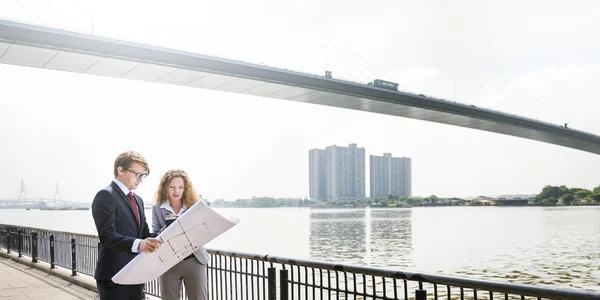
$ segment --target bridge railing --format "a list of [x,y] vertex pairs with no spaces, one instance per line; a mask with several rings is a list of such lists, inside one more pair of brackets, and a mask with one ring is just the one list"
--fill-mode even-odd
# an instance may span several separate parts
[[[208,267],[208,282],[209,300],[241,300],[245,299],[292,300],[342,299],[379,299],[383,300],[400,299],[414,299],[418,300],[433,299],[570,299],[577,300],[600,299],[600,293],[578,290],[553,288],[520,284],[506,283],[430,274],[405,272],[388,269],[354,266],[307,260],[303,260],[219,250],[208,250],[212,259]],[[34,263],[40,260],[49,263],[51,268],[62,267],[71,270],[74,277],[78,272],[93,276],[98,255],[99,239],[95,236],[0,224],[0,248],[30,257]],[[157,279],[145,284],[145,293],[160,297],[160,287]]]

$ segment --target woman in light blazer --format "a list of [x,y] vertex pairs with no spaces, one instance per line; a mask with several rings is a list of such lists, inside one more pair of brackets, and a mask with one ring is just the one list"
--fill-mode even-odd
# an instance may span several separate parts
[[[207,265],[209,261],[209,256],[205,249],[202,247],[195,252],[174,266],[166,272],[159,278],[161,294],[161,299],[174,300],[180,300],[182,280],[185,285],[186,293],[189,300],[204,300],[208,299],[207,279]],[[167,218],[171,219],[179,217],[189,208],[198,201],[198,197],[186,172],[182,170],[169,170],[164,175],[161,180],[159,188],[156,195],[156,203],[152,209],[152,226],[153,232],[157,233],[167,227]]]

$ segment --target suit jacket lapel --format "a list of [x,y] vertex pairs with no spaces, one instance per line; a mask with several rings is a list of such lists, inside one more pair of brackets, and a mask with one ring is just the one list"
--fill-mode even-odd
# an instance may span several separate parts
[[161,215],[162,217],[160,218],[162,222],[162,225],[163,227],[166,226],[166,218],[171,212],[165,208],[159,208],[161,213]]
[[[134,223],[137,223],[137,219],[136,219],[134,211],[130,201],[128,197],[115,182],[111,182],[111,185],[117,192],[125,202],[127,206],[128,206],[132,217],[134,221]],[[134,196],[134,200],[135,198],[139,210],[139,202],[135,196],[135,193]],[[138,232],[140,228],[140,224],[137,224],[138,228]],[[140,223],[142,222],[141,217],[142,217],[140,212]]]

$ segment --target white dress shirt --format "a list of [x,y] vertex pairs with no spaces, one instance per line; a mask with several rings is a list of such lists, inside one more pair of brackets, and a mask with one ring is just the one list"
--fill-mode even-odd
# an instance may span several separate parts
[[186,205],[184,203],[181,208],[178,213],[175,213],[173,208],[170,205],[168,200],[161,204],[160,208],[164,208],[171,212],[177,216],[180,217],[187,209]]
[[[127,195],[130,193],[130,190],[121,182],[117,179],[115,178],[114,177],[113,182],[115,182],[123,192],[126,196]],[[131,250],[131,252],[135,253],[139,253],[139,245],[142,240],[140,239],[135,239],[135,240],[133,243]],[[139,204],[138,206],[138,211],[139,209]],[[141,223],[141,219],[140,217],[140,221]],[[137,200],[136,203],[137,205]]]

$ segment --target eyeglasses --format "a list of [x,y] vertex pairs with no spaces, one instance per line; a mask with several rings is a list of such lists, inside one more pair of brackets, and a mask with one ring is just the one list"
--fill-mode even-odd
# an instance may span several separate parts
[[149,174],[143,173],[141,173],[135,172],[129,169],[125,168],[123,168],[123,169],[132,173],[135,175],[136,179],[143,179]]

